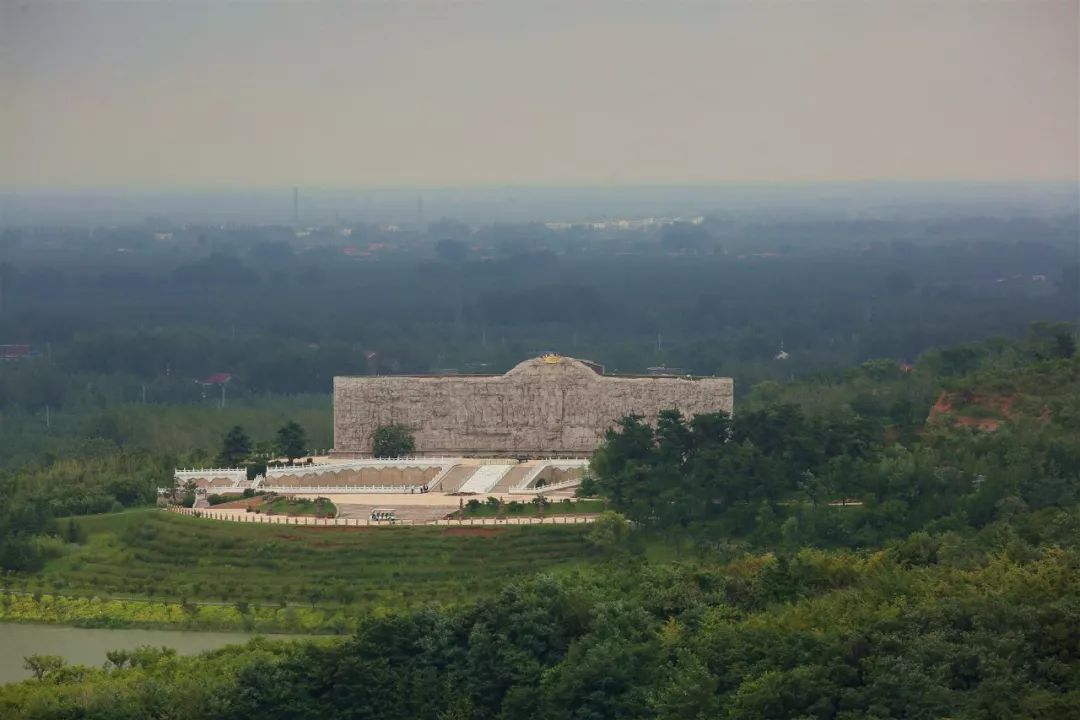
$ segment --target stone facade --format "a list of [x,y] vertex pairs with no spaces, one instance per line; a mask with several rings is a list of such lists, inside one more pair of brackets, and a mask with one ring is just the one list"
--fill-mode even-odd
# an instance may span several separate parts
[[504,375],[336,377],[334,381],[334,454],[343,457],[362,457],[371,455],[373,433],[380,424],[401,423],[413,429],[418,455],[587,456],[597,448],[606,430],[625,414],[638,413],[654,423],[660,409],[677,408],[689,417],[702,412],[733,411],[733,382],[730,378],[654,376],[609,376],[600,374],[596,366],[568,357],[547,356],[522,362]]

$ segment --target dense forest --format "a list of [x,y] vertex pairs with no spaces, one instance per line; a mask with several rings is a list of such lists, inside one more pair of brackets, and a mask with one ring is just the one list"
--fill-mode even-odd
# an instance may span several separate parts
[[[835,372],[877,357],[908,363],[927,350],[996,336],[1019,337],[1033,321],[1073,321],[1078,307],[1077,216],[969,217],[955,213],[906,219],[718,215],[633,229],[599,225],[494,224],[473,227],[447,219],[420,230],[356,223],[301,229],[283,226],[187,226],[149,218],[143,226],[9,228],[0,235],[0,344],[7,359],[0,362],[0,434],[0,467],[94,454],[84,441],[102,437],[129,451],[167,447],[183,456],[207,443],[201,428],[261,422],[262,410],[278,407],[271,424],[299,415],[316,449],[330,446],[328,393],[334,375],[403,372],[503,372],[522,360],[551,350],[600,362],[611,372],[643,372],[650,367],[734,377],[740,398],[759,382]],[[223,405],[237,413],[226,425],[199,411]]]
[[[729,416],[667,413],[654,429],[629,416],[608,434],[581,492],[606,498],[611,510],[592,526],[578,559],[511,581],[500,590],[442,605],[423,592],[376,612],[357,612],[349,638],[308,643],[256,642],[190,659],[152,648],[111,655],[105,669],[66,665],[47,656],[27,660],[38,678],[0,689],[0,713],[6,717],[195,718],[295,717],[592,718],[1071,718],[1080,699],[1080,585],[1080,359],[1069,327],[1041,325],[1019,341],[993,340],[926,352],[908,367],[886,359],[794,381],[759,383]],[[3,527],[29,522],[7,539],[8,547],[40,547],[57,553],[80,552],[80,527],[55,518],[99,508],[64,505],[54,488],[79,484],[123,503],[128,486],[139,504],[153,470],[148,461],[62,478],[60,470],[8,473],[5,495],[15,499]],[[45,617],[59,600],[4,595],[3,606]],[[11,577],[33,580],[38,563]],[[67,549],[43,539],[66,535]]]
[[[471,227],[443,220],[420,233],[360,225],[297,231],[284,227],[153,227],[7,230],[0,244],[0,343],[28,343],[41,355],[34,362],[5,363],[0,378],[0,410],[35,412],[72,405],[123,401],[198,402],[201,390],[192,381],[218,373],[231,373],[231,393],[327,393],[333,375],[444,370],[501,372],[544,349],[596,360],[613,371],[638,372],[660,364],[694,373],[737,376],[747,388],[758,380],[846,366],[880,356],[908,361],[927,348],[1022,332],[1031,321],[1073,319],[1077,291],[1076,216],[1003,220],[973,218],[897,221],[741,221],[717,217],[636,231],[601,231],[578,225],[554,231],[541,223]],[[789,356],[783,363],[771,362],[782,347]]]

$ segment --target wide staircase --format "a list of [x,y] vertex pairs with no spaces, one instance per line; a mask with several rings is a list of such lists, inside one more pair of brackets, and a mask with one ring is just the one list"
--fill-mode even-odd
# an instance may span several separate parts
[[443,478],[440,484],[432,489],[445,493],[453,493],[458,492],[461,488],[479,468],[475,466],[458,465],[450,470]]
[[588,461],[583,459],[561,459],[559,460],[544,460],[534,465],[522,476],[518,482],[509,486],[508,493],[526,493],[547,492],[578,484],[588,467]]
[[461,487],[459,491],[465,493],[481,494],[490,492],[508,472],[514,466],[499,464],[480,465],[476,470]]
[[510,488],[515,487],[522,482],[527,475],[533,470],[533,465],[521,464],[512,467],[498,482],[495,486],[491,488],[491,493],[508,493]]

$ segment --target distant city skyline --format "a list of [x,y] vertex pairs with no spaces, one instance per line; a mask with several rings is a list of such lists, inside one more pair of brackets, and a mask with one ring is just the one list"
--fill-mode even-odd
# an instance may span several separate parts
[[371,188],[769,184],[868,181],[1078,181],[1078,3],[1074,0],[906,2],[827,0],[812,3],[600,0],[588,3],[554,0],[542,3],[409,1],[262,3],[4,2],[0,3],[0,85],[6,90],[5,112],[0,114],[0,190],[33,191],[99,187],[135,190],[266,188]]

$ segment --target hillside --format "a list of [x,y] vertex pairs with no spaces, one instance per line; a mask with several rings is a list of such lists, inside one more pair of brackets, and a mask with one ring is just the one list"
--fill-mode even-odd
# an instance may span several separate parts
[[[22,603],[0,606],[0,618],[96,626],[176,626],[219,629],[246,628],[265,632],[308,631],[342,631],[354,627],[358,618],[373,612],[399,611],[431,603],[454,605],[488,594],[511,580],[593,562],[598,555],[585,536],[585,526],[478,528],[397,528],[279,527],[205,520],[148,509],[115,514],[84,517],[74,521],[86,538],[76,547],[57,552],[38,573],[9,578],[6,588],[25,595]],[[126,602],[87,604],[87,598],[116,598]],[[30,602],[29,596],[47,596],[43,602]]]

